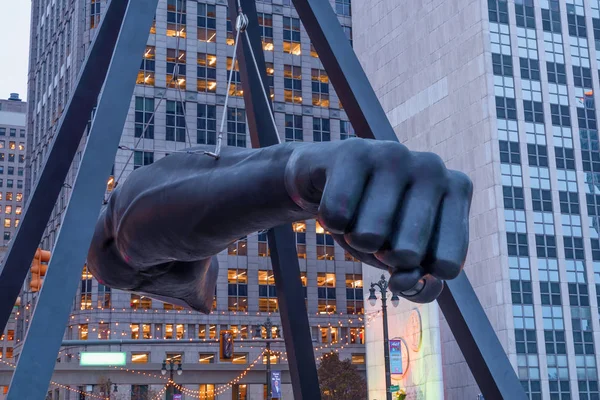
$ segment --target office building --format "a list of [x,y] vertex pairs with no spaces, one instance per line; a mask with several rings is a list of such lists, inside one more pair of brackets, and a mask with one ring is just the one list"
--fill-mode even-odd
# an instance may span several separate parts
[[[596,0],[520,0],[399,2],[386,0],[353,3],[355,15],[353,27],[355,49],[400,139],[414,150],[429,150],[440,154],[450,167],[464,171],[473,179],[475,191],[470,222],[471,244],[465,270],[530,399],[598,399],[599,327],[598,309],[600,254],[598,219],[600,212],[598,127],[596,102],[599,86],[600,3]],[[422,331],[433,330],[428,349],[439,354],[433,380],[442,378],[443,383],[429,390],[445,399],[475,399],[480,393],[450,331],[437,310],[419,309],[433,322]],[[370,399],[383,397],[383,364],[375,361],[368,367]],[[420,369],[417,362],[400,383],[411,393],[425,392],[427,380],[410,375]],[[397,313],[398,334],[408,327]],[[368,342],[380,339],[367,330]],[[369,272],[365,285],[373,278]]]
[[[78,354],[87,347],[64,348],[57,360],[54,380],[64,386],[49,388],[54,399],[73,399],[80,395],[77,391],[99,393],[115,386],[124,398],[141,399],[158,393],[166,383],[160,372],[163,360],[181,361],[183,373],[175,376],[175,381],[182,385],[184,398],[221,399],[255,399],[264,397],[265,370],[264,359],[260,357],[264,344],[243,344],[240,339],[251,338],[253,331],[269,317],[279,326],[278,307],[265,234],[254,234],[233,244],[219,255],[220,268],[213,314],[206,316],[137,295],[110,289],[98,283],[83,266],[81,284],[73,305],[73,312],[64,339],[83,340],[168,338],[175,344],[148,345],[88,346],[87,351],[123,351],[127,353],[127,370],[78,367]],[[132,171],[175,152],[197,144],[215,144],[217,123],[226,112],[227,146],[250,147],[239,75],[232,62],[234,38],[228,21],[226,1],[160,0],[144,55],[140,54],[141,67],[112,175],[107,185],[107,194]],[[283,140],[304,141],[340,140],[353,136],[353,130],[290,0],[257,2],[276,120]],[[28,134],[31,145],[26,160],[31,172],[26,189],[30,191],[41,172],[42,164],[83,62],[107,6],[104,0],[32,2],[32,16]],[[332,348],[364,370],[362,266],[334,242],[314,220],[294,224],[310,322],[318,358]],[[85,143],[82,143],[40,246],[50,250],[56,239]],[[219,362],[216,340],[221,330],[233,330],[237,340],[233,362]],[[37,293],[25,293],[15,338],[22,342]],[[280,353],[272,356],[273,369],[283,371],[283,392],[286,399],[292,397],[286,357]],[[332,0],[331,4],[351,39],[350,0]],[[229,73],[234,73],[227,110],[223,107]],[[248,369],[247,375],[232,387],[225,386]],[[185,339],[205,339],[207,344],[185,344]],[[275,343],[272,350],[283,353],[283,344]],[[3,374],[1,383],[7,385],[9,374]]]

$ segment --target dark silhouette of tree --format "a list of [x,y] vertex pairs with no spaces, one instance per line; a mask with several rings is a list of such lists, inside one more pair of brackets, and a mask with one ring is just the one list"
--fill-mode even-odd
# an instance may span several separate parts
[[363,400],[367,398],[367,385],[365,380],[356,367],[349,359],[341,361],[337,353],[332,352],[326,355],[322,360],[318,368],[318,373],[322,400]]

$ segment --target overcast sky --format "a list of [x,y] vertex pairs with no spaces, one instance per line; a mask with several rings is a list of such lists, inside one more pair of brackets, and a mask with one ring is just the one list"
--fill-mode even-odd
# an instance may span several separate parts
[[30,0],[0,0],[0,99],[7,99],[12,92],[19,93],[21,99],[26,99],[27,95],[27,74],[28,70],[30,9],[31,5]]

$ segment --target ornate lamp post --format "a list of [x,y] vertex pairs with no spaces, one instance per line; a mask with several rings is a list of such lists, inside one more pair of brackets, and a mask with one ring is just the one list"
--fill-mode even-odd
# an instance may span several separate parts
[[[174,374],[176,370],[177,375],[181,375],[183,373],[182,366],[181,362],[170,359],[164,360],[162,364],[161,373],[163,376],[167,374],[168,370],[170,374],[169,380],[171,384],[167,391],[167,400],[172,400],[174,396],[175,388],[173,385],[174,381]],[[169,367],[167,370],[167,366]]]
[[256,338],[262,338],[262,328],[265,328],[266,332],[266,339],[267,361],[266,379],[267,389],[267,400],[271,400],[272,396],[271,389],[271,364],[270,357],[271,359],[270,349],[270,345],[272,337],[272,333],[274,326],[276,329],[276,336],[279,337],[279,328],[273,324],[269,318],[267,318],[266,323],[256,326],[254,336]]
[[[369,290],[370,294],[368,299],[371,305],[375,306],[377,299],[375,293],[376,291],[376,286],[380,291],[382,303],[383,326],[384,346],[385,374],[386,400],[392,400],[392,393],[390,392],[391,380],[389,353],[389,340],[387,316],[387,298],[388,282],[383,274],[379,281],[371,284],[371,286]],[[397,295],[393,294],[391,298],[392,305],[396,308],[399,303],[399,298]]]

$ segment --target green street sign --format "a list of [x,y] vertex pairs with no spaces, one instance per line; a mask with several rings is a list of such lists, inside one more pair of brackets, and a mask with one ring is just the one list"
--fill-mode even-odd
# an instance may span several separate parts
[[121,366],[126,365],[126,352],[80,352],[80,366]]
[[391,385],[389,388],[389,389],[391,393],[398,392],[400,390],[399,385]]

